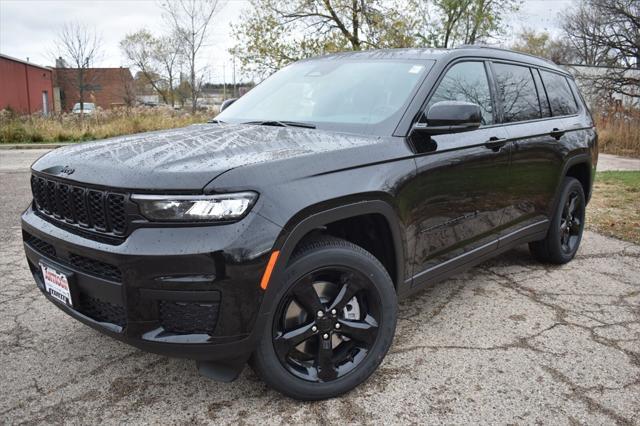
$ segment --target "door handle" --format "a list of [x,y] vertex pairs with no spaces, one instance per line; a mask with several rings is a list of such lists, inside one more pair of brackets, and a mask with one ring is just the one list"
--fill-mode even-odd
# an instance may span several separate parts
[[502,138],[492,137],[483,145],[488,148],[495,152],[498,152],[507,142],[507,138]]
[[553,128],[549,135],[553,137],[557,140],[559,140],[564,134],[566,132],[557,128]]

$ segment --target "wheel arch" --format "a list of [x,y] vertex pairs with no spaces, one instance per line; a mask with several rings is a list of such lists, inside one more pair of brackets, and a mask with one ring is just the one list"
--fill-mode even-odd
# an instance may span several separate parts
[[589,174],[587,175],[588,181],[584,182],[577,178],[581,183],[585,192],[585,198],[587,203],[588,203],[591,192],[595,172],[593,165],[592,157],[588,154],[584,153],[579,153],[576,155],[571,156],[565,160],[561,168],[561,172],[558,176],[558,179],[553,197],[548,207],[547,214],[549,219],[552,218],[559,202],[561,194],[564,179],[567,177],[575,177],[573,174],[580,170],[588,170]]
[[[394,268],[393,272],[389,271],[397,290],[404,279],[405,246],[397,213],[389,202],[381,199],[363,199],[365,200],[353,201],[336,200],[332,207],[324,207],[312,206],[301,211],[294,215],[284,227],[280,236],[277,240],[273,250],[280,250],[277,264],[274,269],[271,280],[276,282],[283,278],[286,266],[299,243],[315,231],[325,229],[329,225],[341,221],[371,215],[376,215],[384,219],[389,232],[389,236],[393,245],[393,258]],[[384,266],[389,270],[388,265]]]
[[578,158],[577,160],[568,164],[565,168],[564,177],[572,177],[577,179],[581,184],[587,201],[591,198],[591,187],[592,181],[590,161]]

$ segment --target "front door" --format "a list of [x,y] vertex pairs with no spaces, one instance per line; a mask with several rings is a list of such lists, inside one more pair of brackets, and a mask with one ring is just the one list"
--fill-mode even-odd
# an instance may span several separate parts
[[483,114],[483,125],[474,131],[433,136],[429,142],[429,151],[416,157],[417,175],[410,185],[412,197],[409,207],[412,219],[411,227],[415,242],[414,285],[422,283],[454,268],[464,262],[467,254],[479,255],[493,251],[497,246],[497,235],[503,222],[503,215],[508,206],[506,196],[509,165],[509,145],[505,143],[507,136],[503,128],[497,124],[491,87],[486,72],[487,63],[481,61],[466,61],[456,63],[448,68],[426,106],[425,111],[436,102],[448,100],[473,102],[481,106]]

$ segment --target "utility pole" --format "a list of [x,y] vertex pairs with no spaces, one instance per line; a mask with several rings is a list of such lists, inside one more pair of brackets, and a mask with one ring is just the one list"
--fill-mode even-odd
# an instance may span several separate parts
[[236,87],[236,71],[235,60],[235,56],[232,56],[233,72],[233,97],[236,98],[237,98]]
[[223,101],[226,100],[226,62],[223,62]]

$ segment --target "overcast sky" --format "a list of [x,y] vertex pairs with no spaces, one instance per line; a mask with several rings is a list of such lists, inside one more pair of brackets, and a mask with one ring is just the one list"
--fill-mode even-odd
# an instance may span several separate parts
[[[104,53],[99,65],[113,67],[128,65],[119,48],[119,42],[126,34],[144,27],[155,33],[161,33],[166,26],[156,0],[0,0],[0,53],[44,65],[53,65],[54,39],[61,26],[67,21],[80,21],[93,28],[102,36]],[[226,74],[226,81],[231,81],[232,60],[227,51],[234,44],[229,32],[229,24],[237,21],[243,9],[248,7],[248,0],[229,0],[220,10],[214,19],[209,43],[206,49],[206,59],[210,68],[210,81],[220,82]],[[524,27],[533,28],[539,31],[544,30],[557,34],[558,30],[558,14],[572,5],[573,0],[525,0],[518,13],[509,17],[507,21],[511,27],[509,34],[515,34]]]

